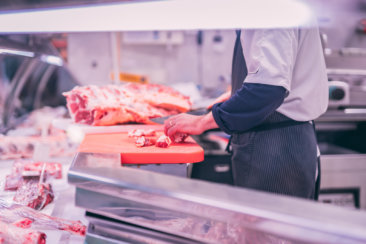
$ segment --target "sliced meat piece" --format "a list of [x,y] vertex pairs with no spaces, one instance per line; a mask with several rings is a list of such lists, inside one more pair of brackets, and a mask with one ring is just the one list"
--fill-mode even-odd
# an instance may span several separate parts
[[164,135],[163,135],[161,136],[157,139],[157,140],[155,144],[158,147],[165,148],[169,147],[172,141],[171,140],[168,136]]
[[76,234],[83,236],[86,234],[86,226],[84,225],[79,221],[73,221],[69,223],[64,223],[60,225],[59,229],[62,230],[68,231],[68,232]]
[[55,217],[50,216],[23,205],[17,204],[8,205],[0,201],[0,211],[1,221],[6,222],[4,223],[11,224],[16,222],[20,220],[18,219],[23,219],[27,218],[33,221],[32,226],[34,228],[45,229],[64,230],[69,232],[73,234],[84,236],[86,232],[86,226],[79,221],[74,221],[61,218]]
[[[43,162],[36,162],[29,160],[23,160],[19,159],[19,160],[14,161],[11,174],[6,176],[5,186],[4,189],[10,191],[16,191],[24,179],[26,180],[32,177],[39,178],[43,166]],[[58,179],[62,179],[62,164],[58,163],[48,162],[44,162],[46,163],[45,174],[45,179],[51,177]]]
[[174,141],[176,143],[180,143],[185,141],[185,140],[188,136],[188,134],[182,133],[175,133],[177,134],[173,135],[172,141]]
[[29,163],[24,165],[24,171],[35,171],[40,173],[41,172],[43,167],[43,163],[47,164],[46,165],[45,170],[47,177],[51,176],[57,179],[61,179],[62,177],[62,166],[60,163],[46,162],[32,162],[34,163]]
[[22,174],[24,166],[24,164],[25,164],[23,160],[15,160],[12,166],[11,173],[11,174],[6,176],[6,178],[4,190],[13,191],[17,190],[22,181]]
[[20,228],[12,224],[7,223],[0,221],[0,239],[1,239],[3,243],[11,243],[32,244],[45,244],[46,242],[46,234],[42,232]]
[[26,229],[26,228],[30,228],[32,223],[34,222],[32,220],[28,218],[25,218],[21,220],[14,223],[12,224],[18,227]]
[[128,137],[133,137],[150,136],[154,136],[156,135],[156,131],[152,129],[146,129],[148,130],[140,129],[134,129],[128,133]]
[[40,210],[53,201],[54,197],[54,196],[51,184],[47,183],[41,183],[40,185],[39,181],[35,180],[32,180],[28,181],[23,181],[23,182],[19,187],[13,199],[16,203],[33,208],[33,209]]
[[9,174],[11,175],[7,175],[6,178],[4,188],[4,190],[9,191],[16,191],[21,183],[22,179],[22,175],[20,174]]
[[135,143],[137,147],[143,147],[155,145],[156,142],[154,138],[150,138],[143,136],[138,136],[140,137],[136,137],[135,142]]

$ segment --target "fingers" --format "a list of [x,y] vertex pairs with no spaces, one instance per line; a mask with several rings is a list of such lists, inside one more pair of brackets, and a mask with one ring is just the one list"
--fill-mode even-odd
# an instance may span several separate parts
[[164,131],[165,135],[169,136],[170,137],[171,137],[176,133],[177,129],[176,122],[174,120],[170,119],[164,122]]
[[177,132],[178,131],[177,126],[173,126],[175,125],[171,126],[171,127],[167,129],[167,133],[166,134],[168,137],[173,138],[173,137]]
[[164,132],[167,136],[171,137],[177,132],[178,132],[181,127],[181,123],[179,123],[180,119],[183,118],[184,118],[184,114],[180,114],[175,116],[174,116],[164,121]]
[[164,131],[165,135],[168,135],[168,130],[175,125],[176,121],[175,123],[175,120],[177,116],[174,116],[164,121]]

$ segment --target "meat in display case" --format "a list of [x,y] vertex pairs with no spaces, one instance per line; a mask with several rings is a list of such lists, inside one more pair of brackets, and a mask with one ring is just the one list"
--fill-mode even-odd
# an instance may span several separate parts
[[68,182],[76,186],[76,205],[86,209],[86,216],[89,220],[86,238],[86,242],[100,241],[136,243],[292,243],[366,243],[366,213],[359,211],[346,209],[305,200],[281,196],[224,185],[195,180],[120,166],[120,154],[107,154],[79,153],[74,159],[68,174]]

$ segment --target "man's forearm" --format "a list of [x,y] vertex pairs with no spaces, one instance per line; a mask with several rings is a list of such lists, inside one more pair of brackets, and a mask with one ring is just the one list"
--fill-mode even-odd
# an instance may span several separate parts
[[202,118],[200,122],[200,125],[202,132],[207,130],[217,128],[219,127],[214,118],[212,114],[212,112],[207,113],[209,114],[203,115],[202,114]]

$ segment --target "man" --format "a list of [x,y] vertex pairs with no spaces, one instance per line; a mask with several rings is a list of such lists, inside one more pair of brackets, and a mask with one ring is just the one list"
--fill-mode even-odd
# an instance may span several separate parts
[[318,28],[314,25],[303,28],[246,30],[237,32],[237,39],[234,52],[232,72],[232,95],[228,100],[215,104],[209,114],[201,116],[182,114],[172,117],[165,122],[165,132],[168,136],[172,136],[176,133],[200,134],[206,130],[219,127],[231,136],[233,177],[235,185],[263,191],[311,199],[315,197],[315,183],[317,167],[317,146],[315,133],[312,121],[326,111],[328,100],[328,90],[326,70]]

